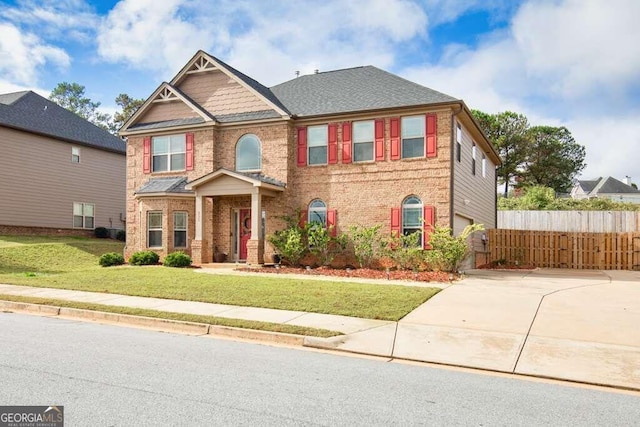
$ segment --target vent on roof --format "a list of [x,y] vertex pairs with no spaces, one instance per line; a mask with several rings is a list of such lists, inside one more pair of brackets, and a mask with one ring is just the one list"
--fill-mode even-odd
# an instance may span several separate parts
[[300,73],[300,71],[298,70],[295,71],[295,76],[298,77],[299,77]]
[[316,68],[314,71],[314,74],[318,74],[319,72],[318,68],[317,70]]

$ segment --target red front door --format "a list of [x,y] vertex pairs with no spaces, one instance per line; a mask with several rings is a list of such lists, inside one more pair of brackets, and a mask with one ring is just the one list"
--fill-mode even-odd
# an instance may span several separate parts
[[247,242],[251,236],[251,209],[241,209],[239,214],[240,218],[239,231],[240,245],[239,256],[240,260],[247,260]]

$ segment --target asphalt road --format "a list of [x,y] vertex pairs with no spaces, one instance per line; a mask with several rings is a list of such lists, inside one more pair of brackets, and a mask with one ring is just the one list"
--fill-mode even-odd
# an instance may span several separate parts
[[637,425],[640,418],[640,395],[621,393],[435,368],[263,345],[165,333],[115,326],[10,313],[0,313],[0,405],[64,405],[66,426],[247,425],[385,425],[465,425],[469,426],[518,425],[574,425],[578,426]]

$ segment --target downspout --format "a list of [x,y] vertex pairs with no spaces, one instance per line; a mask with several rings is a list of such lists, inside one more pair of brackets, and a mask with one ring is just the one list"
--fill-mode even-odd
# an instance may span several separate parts
[[460,114],[464,108],[462,102],[458,102],[459,107],[458,111],[454,111],[451,117],[451,133],[450,156],[450,178],[449,211],[449,228],[451,229],[451,233],[453,234],[454,222],[454,172],[454,167],[455,163],[454,159],[455,155],[456,133],[456,116]]

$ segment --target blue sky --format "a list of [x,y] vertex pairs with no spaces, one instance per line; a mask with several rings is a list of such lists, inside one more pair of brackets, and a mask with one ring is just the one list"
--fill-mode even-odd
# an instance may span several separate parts
[[583,179],[609,175],[622,179],[627,174],[640,184],[640,24],[640,1],[634,0],[257,0],[137,0],[106,1],[62,0],[0,0],[0,93],[31,89],[45,95],[61,81],[76,82],[85,86],[87,95],[107,112],[115,111],[115,97],[120,93],[146,99],[161,82],[170,80],[198,49],[205,50],[268,86],[294,78],[296,70],[304,74],[361,65],[373,65],[463,100],[471,107],[492,113],[509,110],[525,114],[532,124],[565,125],[588,151]]

